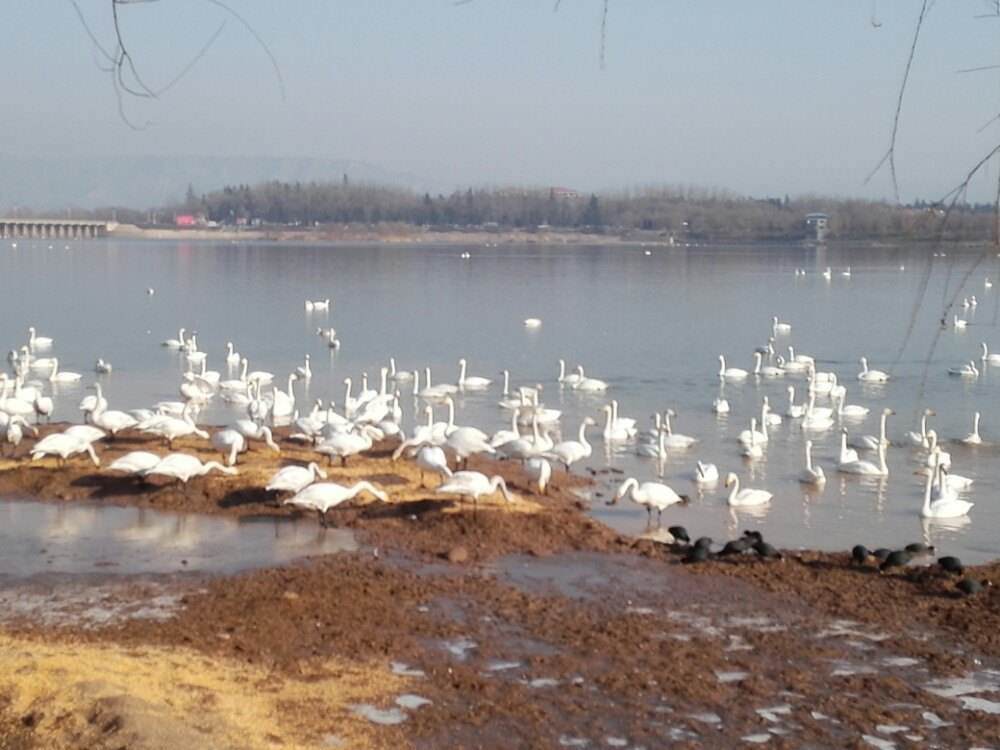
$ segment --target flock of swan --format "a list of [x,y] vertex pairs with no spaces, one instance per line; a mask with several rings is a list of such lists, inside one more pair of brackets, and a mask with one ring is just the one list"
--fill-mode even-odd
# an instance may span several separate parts
[[[467,359],[458,359],[456,382],[433,381],[430,367],[403,369],[391,356],[373,384],[363,373],[357,393],[353,377],[344,379],[343,400],[303,404],[295,386],[314,378],[309,355],[283,375],[250,368],[249,360],[229,341],[222,356],[228,376],[209,368],[209,355],[200,348],[197,333],[180,327],[176,336],[161,343],[187,366],[177,390],[181,398],[131,410],[111,409],[100,381],[79,405],[84,422],[38,439],[30,447],[30,460],[53,456],[62,461],[83,454],[99,467],[98,442],[128,429],[162,438],[169,450],[177,439],[192,436],[206,441],[222,460],[204,462],[192,454],[133,451],[115,460],[107,470],[130,475],[171,477],[184,484],[209,472],[236,473],[239,459],[253,440],[280,454],[273,432],[274,425],[291,425],[291,440],[310,447],[318,459],[346,461],[369,450],[383,438],[398,438],[394,459],[412,456],[424,481],[428,473],[437,477],[435,492],[475,500],[497,494],[511,498],[503,478],[468,470],[468,458],[479,454],[521,462],[540,492],[545,492],[555,466],[567,471],[593,455],[588,430],[598,429],[606,446],[633,446],[638,456],[661,460],[695,450],[700,440],[675,430],[677,412],[668,408],[651,416],[652,430],[639,430],[637,419],[620,415],[618,400],[607,398],[611,385],[560,358],[555,382],[564,395],[576,394],[597,411],[567,429],[570,439],[561,439],[562,411],[543,404],[541,384],[512,387],[510,373],[504,370],[498,406],[510,415],[501,428],[491,433],[456,422],[456,396],[495,388],[494,379],[470,373]],[[965,517],[974,505],[964,497],[974,480],[951,472],[951,458],[928,423],[934,411],[924,410],[918,431],[909,432],[902,446],[888,441],[887,422],[894,410],[881,409],[878,435],[849,435],[848,425],[869,416],[869,407],[848,403],[847,379],[880,389],[891,388],[892,376],[860,356],[857,371],[848,375],[822,370],[814,357],[787,346],[787,356],[777,351],[776,340],[791,336],[794,325],[775,316],[771,321],[767,345],[754,350],[750,370],[732,366],[723,354],[718,355],[720,392],[710,406],[715,415],[727,418],[734,412],[722,389],[748,383],[785,382],[786,408],[773,408],[767,395],[733,438],[733,455],[751,463],[765,459],[772,429],[784,425],[800,430],[805,437],[799,482],[822,491],[828,472],[813,459],[813,439],[835,429],[841,432],[835,472],[884,479],[889,477],[889,449],[906,448],[925,479],[920,515],[927,519]],[[81,383],[83,374],[61,369],[52,339],[29,327],[25,342],[8,355],[11,373],[0,372],[0,444],[16,447],[29,434],[36,434],[35,422],[51,417],[55,407],[50,385]],[[318,512],[323,523],[329,510],[363,492],[384,501],[386,492],[367,481],[346,487],[327,481],[317,462],[284,467],[267,483],[266,490],[289,494],[285,503]],[[695,459],[689,479],[700,492],[714,488],[724,479],[726,504],[734,508],[766,506],[775,499],[771,490],[744,486],[737,471],[722,472],[716,464]],[[686,502],[687,496],[663,482],[627,477],[609,503],[625,499],[646,509],[649,522],[669,507]],[[212,400],[224,401],[239,416],[228,425],[210,432],[197,424],[200,411]],[[979,359],[948,371],[957,377],[975,377],[1000,361],[983,342]],[[403,390],[414,398],[412,429],[403,430]],[[331,311],[331,299],[305,301],[306,313]],[[979,412],[963,443],[981,445]],[[333,349],[340,346],[333,328],[317,329]],[[98,375],[112,372],[111,364],[99,358],[94,369]],[[448,420],[434,420],[438,409],[446,410]],[[540,319],[525,319],[526,327],[539,327]],[[963,306],[976,306],[973,296]],[[797,386],[804,399],[796,402]]]

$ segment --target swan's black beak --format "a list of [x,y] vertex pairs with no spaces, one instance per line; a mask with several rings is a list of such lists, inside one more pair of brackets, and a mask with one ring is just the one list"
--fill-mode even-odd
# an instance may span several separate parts
[[616,505],[618,500],[620,498],[616,495],[606,502],[605,504],[609,506]]

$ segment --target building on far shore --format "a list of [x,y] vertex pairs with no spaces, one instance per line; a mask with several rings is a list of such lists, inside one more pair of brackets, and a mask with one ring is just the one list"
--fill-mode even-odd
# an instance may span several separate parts
[[808,230],[809,238],[819,242],[824,242],[828,229],[829,215],[817,212],[808,214],[805,216],[805,224]]

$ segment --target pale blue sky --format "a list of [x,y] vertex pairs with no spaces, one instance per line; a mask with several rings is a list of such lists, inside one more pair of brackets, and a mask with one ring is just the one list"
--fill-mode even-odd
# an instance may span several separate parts
[[[68,0],[5,3],[0,63],[6,100],[0,114],[4,151],[23,155],[190,154],[306,156],[365,160],[447,186],[514,183],[566,185],[589,190],[663,183],[721,187],[755,195],[813,192],[873,196],[892,194],[887,172],[865,188],[862,180],[884,151],[919,0],[611,0],[605,70],[598,64],[601,0],[565,0],[556,14],[551,0],[480,0],[458,7],[441,0],[228,0],[261,34],[279,61],[288,94],[283,101],[267,58],[246,31],[232,21],[207,55],[178,86],[156,102],[126,102],[131,118],[155,123],[143,132],[131,132],[118,118],[112,89]],[[940,196],[1000,137],[1000,126],[975,131],[1000,110],[1000,80],[996,71],[957,76],[956,69],[998,63],[1000,20],[974,20],[988,5],[981,0],[953,0],[935,5],[926,25],[905,106],[897,157],[903,198]],[[121,8],[127,36],[139,68],[152,87],[170,80],[227,16],[204,0],[163,0]],[[99,36],[111,47],[108,0],[79,0]],[[976,197],[984,197],[997,177],[995,169],[976,183]],[[871,27],[873,9],[883,26]]]

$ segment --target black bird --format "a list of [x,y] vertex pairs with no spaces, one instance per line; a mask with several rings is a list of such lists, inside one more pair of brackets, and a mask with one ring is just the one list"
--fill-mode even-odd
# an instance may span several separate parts
[[753,549],[761,558],[770,559],[783,559],[782,554],[774,547],[768,543],[761,540],[753,544]]
[[728,541],[718,553],[719,556],[739,555],[747,551],[752,545],[752,540],[748,537],[743,537],[736,540]]
[[710,559],[711,554],[709,546],[708,544],[702,546],[696,545],[691,548],[686,556],[682,559],[682,563],[687,564],[704,562]]
[[937,563],[945,572],[960,575],[964,574],[964,567],[959,558],[952,556],[946,556],[944,557],[938,558]]
[[905,546],[904,550],[916,555],[929,554],[935,551],[935,546],[922,543],[912,543]]
[[873,556],[877,559],[879,563],[883,563],[888,557],[892,551],[886,548],[878,548],[872,552]]
[[743,534],[744,537],[750,539],[752,544],[754,542],[759,542],[763,541],[763,536],[761,532],[757,531],[745,530]]
[[852,563],[859,565],[864,565],[872,555],[872,552],[866,547],[860,544],[853,547],[852,552]]
[[897,550],[889,552],[889,554],[881,564],[879,570],[882,573],[893,568],[905,566],[912,558],[912,554],[904,550]]
[[674,539],[676,541],[690,544],[690,537],[685,527],[681,526],[670,526],[668,531]]
[[982,591],[984,587],[992,586],[992,582],[988,580],[979,581],[968,578],[964,578],[955,586],[959,591],[968,596],[972,596]]
[[697,539],[693,546],[696,548],[703,548],[709,550],[713,542],[712,538],[705,536]]

